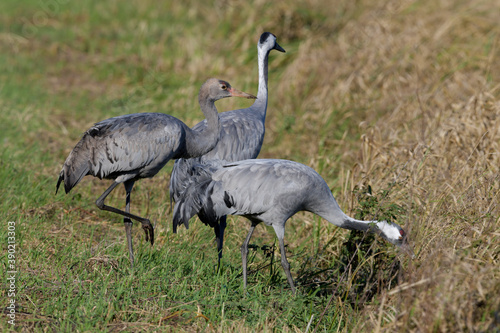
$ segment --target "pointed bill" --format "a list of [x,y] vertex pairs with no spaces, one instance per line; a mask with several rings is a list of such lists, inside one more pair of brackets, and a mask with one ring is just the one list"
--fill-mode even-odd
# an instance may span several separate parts
[[276,41],[274,48],[276,50],[281,52],[286,53],[286,52]]
[[233,88],[229,88],[228,90],[231,94],[231,96],[236,97],[241,97],[249,99],[257,99],[257,97],[253,95],[243,92]]

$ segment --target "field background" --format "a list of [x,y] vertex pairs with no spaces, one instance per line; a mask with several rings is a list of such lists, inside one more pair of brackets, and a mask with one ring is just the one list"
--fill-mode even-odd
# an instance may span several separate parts
[[[6,286],[7,256],[7,221],[16,221],[17,307],[15,331],[228,331],[305,332],[344,332],[498,332],[500,323],[500,205],[500,99],[499,1],[432,1],[304,0],[286,1],[129,1],[5,0],[0,2],[0,193],[2,286]],[[168,187],[172,161],[156,177],[136,183],[132,196],[132,212],[155,221],[157,239],[153,248],[146,243],[137,222],[133,230],[137,268],[130,270],[122,218],[99,210],[93,203],[110,183],[88,177],[68,195],[54,195],[57,177],[65,158],[87,128],[97,121],[117,115],[139,112],[163,112],[176,116],[191,126],[203,119],[195,96],[207,77],[223,78],[239,89],[256,94],[258,81],[256,44],[263,31],[273,32],[287,53],[271,52],[269,70],[269,100],[265,143],[259,158],[288,158],[313,167],[324,177],[345,213],[362,218],[390,218],[406,228],[417,256],[412,260],[380,239],[344,231],[309,213],[299,213],[288,221],[285,241],[298,292],[294,298],[283,275],[272,229],[260,225],[253,236],[248,291],[242,291],[240,247],[249,225],[244,218],[229,219],[222,270],[216,272],[216,250],[212,230],[196,222],[172,235]],[[249,100],[229,99],[216,103],[220,111],[249,106]],[[122,187],[108,198],[109,205],[124,206]],[[1,330],[12,329],[5,315],[0,322]],[[7,288],[0,289],[0,299],[7,300]]]

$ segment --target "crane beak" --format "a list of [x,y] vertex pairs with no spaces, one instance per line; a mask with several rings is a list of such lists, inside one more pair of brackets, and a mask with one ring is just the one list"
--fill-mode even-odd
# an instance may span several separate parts
[[400,246],[401,251],[411,258],[411,259],[415,259],[416,257],[416,256],[413,250],[409,244],[402,244],[404,245]]
[[241,97],[249,99],[257,99],[257,97],[253,95],[243,92],[233,88],[229,88],[228,90],[231,94],[231,96],[236,97]]
[[276,41],[274,48],[276,50],[281,52],[286,53],[286,52]]
[[416,256],[411,245],[409,243],[407,237],[403,237],[402,242],[399,246],[400,250],[411,258],[411,259],[415,259],[416,257]]

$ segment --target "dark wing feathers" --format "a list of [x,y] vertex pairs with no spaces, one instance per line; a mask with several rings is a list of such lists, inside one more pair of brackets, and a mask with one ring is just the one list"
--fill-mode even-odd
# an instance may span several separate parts
[[79,183],[84,176],[88,174],[89,170],[90,151],[87,150],[84,139],[87,134],[85,134],[83,138],[79,141],[75,147],[70,153],[64,164],[62,169],[58,180],[56,190],[56,194],[61,182],[64,181],[65,192],[69,193],[71,189]]
[[199,214],[202,221],[207,224],[212,225],[212,221],[218,221],[213,208],[212,195],[216,184],[212,182],[212,172],[219,167],[211,164],[197,165],[192,166],[191,175],[185,182],[185,186],[179,194],[178,200],[174,208],[173,219],[173,232],[176,233],[178,225],[184,224],[187,230],[189,226],[189,221],[195,214]]

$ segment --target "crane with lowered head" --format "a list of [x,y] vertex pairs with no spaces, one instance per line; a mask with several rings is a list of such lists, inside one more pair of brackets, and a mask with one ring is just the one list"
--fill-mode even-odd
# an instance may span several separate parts
[[240,215],[246,217],[252,224],[241,249],[244,285],[247,286],[247,258],[249,241],[256,226],[262,222],[273,227],[279,242],[281,257],[281,262],[291,289],[295,293],[295,286],[290,271],[290,266],[287,260],[284,241],[286,221],[299,211],[309,211],[322,217],[331,223],[344,229],[359,230],[378,234],[391,243],[400,247],[405,251],[411,253],[404,230],[397,223],[384,221],[363,221],[349,217],[342,211],[323,178],[313,169],[305,165],[288,160],[266,159],[256,159],[228,163],[223,161],[210,161],[194,166],[193,175],[190,180],[190,184],[180,195],[174,207],[173,224],[178,225],[184,224],[188,228],[190,218],[197,214],[203,222],[210,225],[215,224],[221,216],[232,215]]

